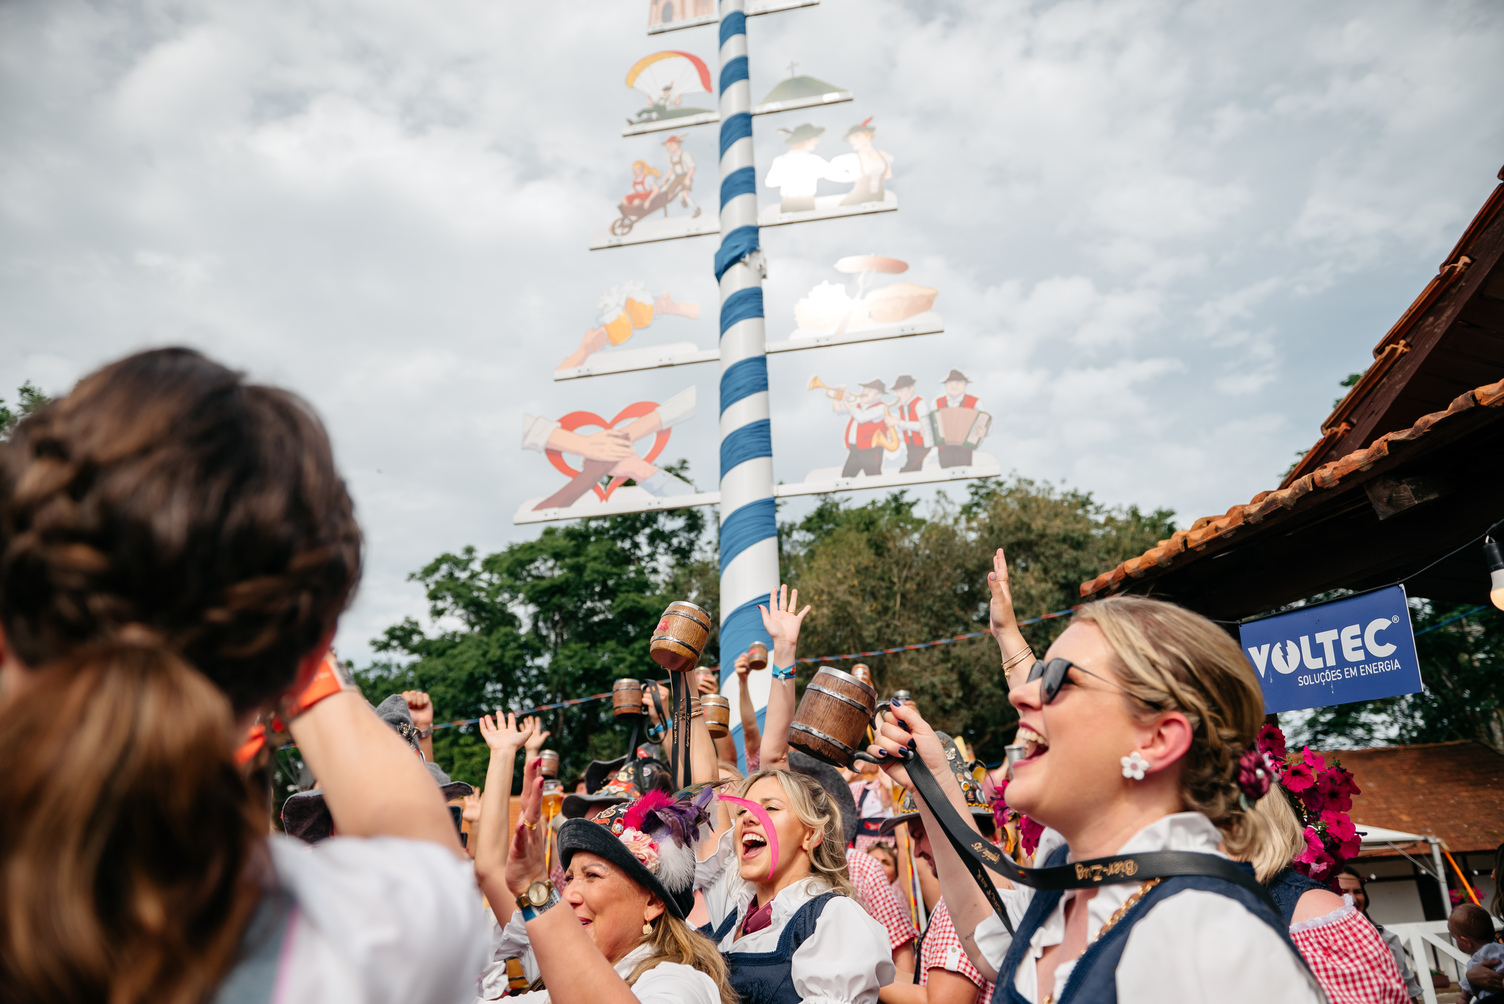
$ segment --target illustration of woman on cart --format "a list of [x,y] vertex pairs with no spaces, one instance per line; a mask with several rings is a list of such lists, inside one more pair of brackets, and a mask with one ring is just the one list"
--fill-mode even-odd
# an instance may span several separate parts
[[658,178],[663,174],[659,169],[651,166],[642,160],[636,160],[631,166],[633,178],[631,191],[623,198],[622,205],[643,205],[659,190]]

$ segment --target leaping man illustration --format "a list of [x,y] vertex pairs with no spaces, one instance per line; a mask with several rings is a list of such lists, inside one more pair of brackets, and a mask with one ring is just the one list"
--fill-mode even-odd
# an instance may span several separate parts
[[701,210],[692,197],[692,185],[696,167],[693,157],[683,149],[683,135],[671,134],[663,142],[667,155],[669,169],[671,174],[682,179],[679,194],[682,206],[693,210],[692,217],[701,216]]

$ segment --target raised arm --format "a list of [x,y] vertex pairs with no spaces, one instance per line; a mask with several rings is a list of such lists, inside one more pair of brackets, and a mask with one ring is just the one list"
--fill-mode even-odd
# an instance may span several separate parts
[[987,576],[990,594],[989,613],[989,629],[999,646],[1003,667],[1011,669],[1021,665],[1027,667],[1032,660],[1032,651],[1018,627],[1011,594],[1011,587],[1005,553],[1001,547],[995,551],[993,571]]
[[[743,732],[743,748],[748,752],[749,756],[755,752],[760,756],[761,731],[758,725],[755,706],[750,693],[749,684],[750,667],[747,654],[743,653],[736,658],[734,665],[738,683],[739,695],[739,710]],[[754,769],[749,758],[748,771]]]
[[769,668],[773,675],[760,747],[759,767],[763,769],[788,769],[788,735],[795,711],[795,690],[794,671],[798,638],[803,619],[810,609],[809,605],[798,611],[798,589],[790,591],[786,583],[770,594],[768,606],[759,605],[764,625],[774,644]]
[[[942,892],[957,934],[968,957],[989,982],[996,979],[996,967],[984,957],[976,945],[974,935],[975,927],[994,912],[956,851],[943,836],[943,832],[924,798],[915,798],[926,832],[936,835],[930,842]],[[877,730],[873,754],[882,749],[891,760],[884,768],[897,782],[912,790],[912,781],[894,755],[911,741],[962,820],[980,835],[963,795],[947,764],[939,738],[911,704],[903,704],[893,708],[891,719],[887,717]],[[993,880],[997,886],[1011,890],[1011,885],[1004,880]]]
[[428,693],[417,690],[403,691],[401,695],[408,706],[413,725],[419,732],[419,747],[427,761],[432,762],[434,758],[433,737],[433,726],[435,711],[431,697]]
[[495,721],[488,715],[482,717],[479,724],[480,733],[490,750],[490,759],[481,801],[481,814],[476,835],[475,858],[477,880],[491,905],[498,923],[505,924],[515,907],[514,898],[508,893],[505,881],[506,855],[511,833],[509,814],[510,798],[517,754],[532,734],[527,724],[519,728],[514,714],[503,717],[499,709]]
[[358,690],[347,689],[324,698],[289,721],[290,732],[311,772],[318,778],[338,833],[348,836],[394,836],[437,843],[467,861],[445,801],[420,757],[379,718]]

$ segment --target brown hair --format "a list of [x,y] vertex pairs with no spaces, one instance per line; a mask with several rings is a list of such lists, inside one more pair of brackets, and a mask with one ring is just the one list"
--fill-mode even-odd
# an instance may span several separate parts
[[1191,745],[1182,762],[1181,795],[1186,809],[1202,813],[1223,831],[1228,854],[1242,860],[1261,842],[1264,821],[1242,808],[1236,778],[1238,757],[1251,746],[1263,719],[1263,696],[1251,666],[1231,637],[1205,617],[1170,603],[1136,596],[1119,596],[1091,603],[1080,609],[1074,617],[1099,628],[1117,657],[1117,671],[1125,691],[1141,705],[1139,712],[1153,714],[1177,710],[1185,715],[1194,731]]
[[30,668],[0,701],[0,802],[7,816],[0,837],[0,983],[16,1001],[104,999],[114,1004],[195,1002],[208,997],[229,965],[257,895],[250,882],[266,825],[232,759],[234,716],[263,706],[294,683],[300,661],[330,635],[360,576],[360,534],[324,430],[307,406],[285,391],[254,385],[190,349],[163,349],[130,356],[83,378],[71,393],[24,418],[0,449],[0,620],[7,646]]
[[233,762],[232,717],[228,701],[209,681],[163,649],[127,645],[79,653],[38,671],[0,703],[0,801],[7,818],[0,830],[0,979],[7,1000],[22,1004],[69,1000],[109,1001],[113,1004],[194,1004],[208,997],[233,961],[238,941],[258,898],[253,862],[263,839],[246,785]]
[[666,910],[651,923],[652,933],[643,937],[643,942],[650,946],[650,955],[635,966],[625,981],[630,987],[644,974],[664,961],[693,967],[711,977],[719,990],[723,1004],[735,1004],[739,997],[730,984],[728,967],[716,945],[708,938]]
[[326,434],[308,407],[286,391],[246,383],[240,375],[189,349],[161,349],[127,357],[84,378],[67,396],[25,417],[0,450],[0,621],[19,660],[35,668],[56,660],[74,648],[143,625],[223,690],[237,713],[256,707],[291,686],[300,660],[330,634],[360,575],[360,535],[345,487],[335,470]]
[[806,775],[775,769],[761,769],[749,775],[738,786],[737,795],[744,798],[751,787],[764,778],[774,778],[779,782],[788,797],[791,807],[805,826],[820,833],[820,839],[809,853],[812,874],[823,881],[831,891],[855,898],[855,890],[851,882],[845,852],[844,827],[840,808],[816,779]]
[[1449,917],[1449,925],[1458,933],[1476,941],[1487,943],[1495,940],[1495,933],[1492,921],[1487,911],[1480,906],[1469,902],[1464,902],[1453,909]]

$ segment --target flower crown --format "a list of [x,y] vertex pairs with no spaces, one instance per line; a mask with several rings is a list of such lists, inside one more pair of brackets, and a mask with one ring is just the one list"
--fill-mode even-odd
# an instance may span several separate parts
[[694,844],[700,839],[700,826],[708,822],[707,808],[714,795],[713,786],[707,785],[697,791],[681,792],[678,799],[655,789],[631,802],[613,806],[598,815],[594,821],[608,829],[646,870],[656,877],[672,892],[682,891],[692,885],[695,868]]

